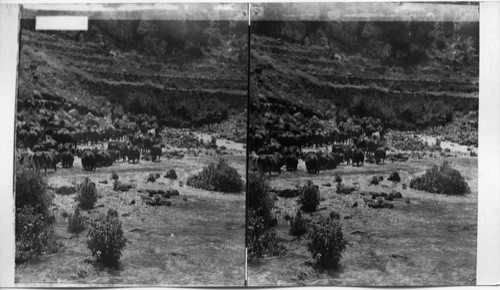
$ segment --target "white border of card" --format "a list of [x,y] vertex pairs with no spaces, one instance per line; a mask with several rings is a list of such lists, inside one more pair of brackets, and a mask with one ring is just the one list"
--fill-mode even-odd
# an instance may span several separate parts
[[[500,285],[500,187],[499,183],[500,171],[500,150],[498,145],[500,141],[500,95],[500,78],[500,2],[491,1],[480,3],[480,71],[479,92],[480,98],[479,105],[480,111],[479,116],[479,189],[477,269],[477,285]],[[0,287],[15,287],[14,280],[14,227],[13,170],[14,121],[18,50],[19,4],[26,3],[98,3],[103,1],[26,1],[0,0],[0,96],[1,100],[0,111],[0,122],[2,138],[0,145],[0,177],[0,210],[1,214],[0,223]],[[138,1],[130,1],[122,0],[108,2],[121,3],[137,3]],[[202,1],[206,2],[234,2],[245,3],[249,1]],[[175,1],[164,1],[154,0],[162,3]]]

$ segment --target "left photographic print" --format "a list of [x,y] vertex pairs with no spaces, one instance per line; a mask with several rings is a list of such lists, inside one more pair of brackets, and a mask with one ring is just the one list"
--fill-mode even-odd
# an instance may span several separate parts
[[[15,281],[17,286],[79,285],[84,286],[114,285],[169,286],[243,286],[245,261],[245,214],[248,42],[247,4],[205,4],[26,5],[21,8],[16,112],[14,181],[15,197]],[[68,21],[55,28],[62,16],[77,16],[79,27]]]

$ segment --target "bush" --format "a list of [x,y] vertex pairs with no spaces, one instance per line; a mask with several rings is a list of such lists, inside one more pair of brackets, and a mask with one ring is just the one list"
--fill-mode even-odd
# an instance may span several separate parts
[[146,182],[155,182],[156,180],[156,175],[152,173],[150,173],[148,177]]
[[16,251],[15,256],[15,263],[23,263],[45,253],[53,253],[59,251],[63,246],[55,241],[53,228],[49,224],[46,216],[40,213],[36,213],[34,209],[30,206],[26,206],[16,211],[15,234]]
[[307,212],[315,212],[320,202],[320,194],[318,186],[314,185],[312,181],[308,180],[306,184],[299,189],[301,193],[299,197],[298,203],[301,205],[303,210]]
[[321,217],[314,225],[310,234],[310,241],[308,244],[308,251],[312,253],[313,257],[319,264],[325,268],[334,268],[338,266],[342,253],[345,249],[346,245],[346,241],[344,239],[340,222],[334,219]]
[[98,196],[96,187],[95,183],[90,181],[90,180],[87,176],[81,184],[80,184],[77,195],[74,199],[78,202],[78,206],[83,209],[92,209],[97,200]]
[[90,238],[87,242],[87,247],[91,250],[92,256],[97,257],[97,261],[107,265],[116,265],[120,258],[121,252],[126,245],[127,240],[123,235],[122,224],[117,217],[108,214],[106,217],[101,217],[101,219],[97,221],[92,221],[88,234]]
[[289,233],[294,236],[300,236],[306,233],[307,229],[306,228],[306,222],[303,218],[301,214],[300,210],[298,210],[296,216],[291,219],[290,222],[290,228]]
[[248,208],[249,212],[252,211],[258,216],[262,218],[266,229],[272,224],[273,215],[272,213],[272,209],[274,206],[274,201],[269,192],[270,188],[268,179],[266,177],[259,174],[250,173],[248,177],[247,208]]
[[79,233],[85,229],[85,221],[83,217],[80,214],[80,213],[78,206],[75,210],[74,214],[69,214],[68,219],[68,231],[72,233]]
[[457,195],[461,195],[470,193],[470,188],[463,177],[461,176],[460,172],[452,168],[450,163],[445,160],[441,166],[434,165],[431,169],[428,169],[424,175],[412,179],[410,183],[410,187],[418,190],[422,190],[434,193]]
[[23,166],[16,166],[15,200],[16,208],[15,231],[15,242],[16,246],[15,263],[22,263],[45,253],[58,251],[62,246],[55,241],[53,228],[50,224],[49,207],[52,201],[52,197],[47,192],[47,185],[45,177],[40,172],[22,167]]
[[269,228],[263,218],[257,214],[255,210],[249,210],[248,221],[247,235],[248,239],[248,259],[253,260],[267,256],[273,256],[278,255],[285,252],[285,247],[277,242],[275,230],[273,228]]
[[215,191],[219,191],[227,193],[238,193],[242,191],[244,183],[241,177],[236,170],[236,169],[228,165],[224,159],[220,159],[218,164],[211,163],[206,167],[197,175],[191,176],[187,179],[187,185],[197,188],[201,188],[206,190]]
[[359,190],[360,189],[355,186],[348,186],[341,183],[338,183],[336,187],[336,190],[337,194],[343,194],[347,195],[350,194],[355,191]]
[[112,172],[111,175],[111,179],[116,180],[120,179],[119,178],[118,174],[116,172]]
[[16,209],[20,210],[26,206],[30,206],[34,214],[40,214],[45,217],[47,216],[49,207],[52,201],[52,197],[47,192],[47,184],[46,179],[42,173],[37,171],[18,166],[16,172],[15,195],[15,199]]

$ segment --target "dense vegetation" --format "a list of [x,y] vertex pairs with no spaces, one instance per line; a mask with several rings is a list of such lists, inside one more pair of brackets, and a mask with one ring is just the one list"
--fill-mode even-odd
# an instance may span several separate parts
[[188,177],[186,185],[212,191],[220,191],[226,193],[240,193],[243,189],[244,183],[241,177],[236,170],[227,163],[227,161],[221,158],[217,164],[211,163],[207,166],[198,174]]
[[450,163],[448,161],[444,161],[441,166],[434,165],[429,169],[422,176],[412,179],[410,183],[410,187],[418,190],[422,190],[434,193],[456,195],[470,194],[470,187],[458,170],[452,168]]

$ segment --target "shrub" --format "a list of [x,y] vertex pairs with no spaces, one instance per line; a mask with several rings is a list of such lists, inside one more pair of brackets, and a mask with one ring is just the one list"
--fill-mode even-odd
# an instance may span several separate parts
[[57,243],[54,237],[54,231],[47,221],[47,217],[40,213],[36,213],[34,209],[30,206],[26,206],[21,209],[17,209],[16,213],[15,232],[15,241],[16,245],[15,262],[18,263],[23,263],[29,260],[45,253],[53,253],[58,251],[62,248],[61,244]]
[[78,202],[78,206],[83,209],[91,209],[93,208],[98,196],[96,187],[95,183],[90,181],[90,180],[87,176],[81,184],[80,184],[77,195],[74,199]]
[[338,266],[343,251],[345,250],[346,242],[343,237],[341,225],[339,221],[331,218],[325,218],[321,217],[313,226],[310,236],[310,241],[308,244],[308,251],[312,253],[313,257],[319,264],[325,268],[334,268]]
[[251,212],[252,211],[258,216],[262,218],[265,226],[267,229],[271,224],[273,218],[272,211],[273,206],[274,208],[274,201],[269,192],[270,188],[268,179],[266,177],[259,174],[250,173],[248,176],[247,207]]
[[197,175],[191,176],[187,179],[187,185],[197,188],[201,188],[206,190],[215,191],[219,191],[227,193],[237,193],[242,191],[244,183],[241,177],[236,170],[236,169],[228,165],[228,164],[224,159],[220,159],[218,164],[211,163],[206,167]]
[[29,205],[35,214],[40,214],[45,217],[48,213],[49,207],[52,201],[52,197],[47,192],[47,185],[46,178],[41,174],[43,173],[37,171],[18,166],[16,172],[15,195],[15,199],[16,209],[21,209]]
[[306,228],[306,222],[303,218],[300,210],[298,210],[295,217],[293,217],[290,221],[290,228],[289,233],[294,236],[300,236],[306,233],[307,229]]
[[253,260],[267,256],[273,256],[278,255],[285,252],[285,247],[277,242],[275,230],[273,228],[269,228],[263,218],[257,214],[255,210],[249,210],[248,221],[247,235],[248,239],[248,259]]
[[150,173],[148,177],[146,182],[154,182],[156,181],[156,177],[155,174],[151,173]]
[[101,217],[101,219],[97,221],[92,221],[89,230],[88,235],[90,238],[87,242],[87,246],[90,250],[93,256],[97,258],[97,261],[107,265],[116,265],[120,258],[121,252],[126,245],[127,240],[123,235],[122,225],[120,220],[116,217],[108,214],[106,217]]
[[84,230],[85,228],[85,223],[84,219],[80,214],[80,212],[78,206],[75,210],[74,214],[69,214],[68,219],[68,231],[72,233],[78,233]]
[[445,160],[441,166],[434,165],[432,168],[428,169],[424,175],[412,179],[410,183],[410,187],[418,190],[422,190],[434,193],[457,195],[461,195],[470,193],[470,188],[460,173],[460,172],[452,168],[450,163]]
[[315,212],[320,202],[320,194],[319,189],[316,185],[315,186],[311,180],[308,180],[306,184],[299,189],[301,193],[299,197],[298,203],[301,205],[303,210],[307,212]]
[[119,178],[118,174],[116,172],[112,172],[111,175],[111,179],[116,180],[120,179]]

